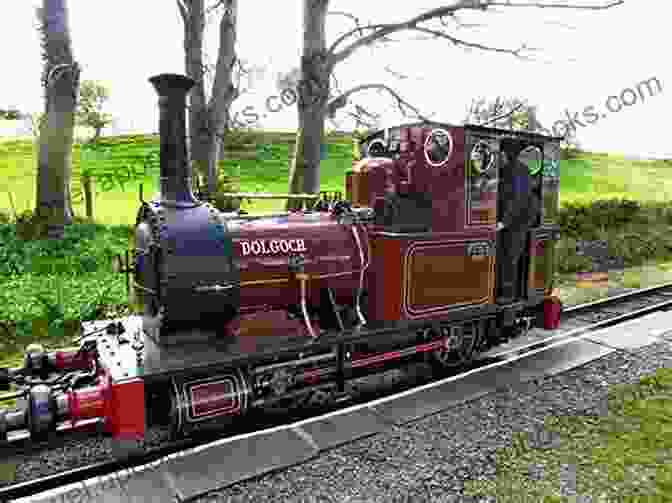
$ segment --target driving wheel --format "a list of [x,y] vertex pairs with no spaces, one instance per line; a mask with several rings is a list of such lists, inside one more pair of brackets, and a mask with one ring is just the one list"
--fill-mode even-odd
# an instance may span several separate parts
[[444,345],[440,348],[433,351],[432,354],[435,363],[444,368],[454,368],[466,365],[472,361],[481,340],[482,334],[482,322],[473,322],[459,327],[442,327],[439,329],[442,337],[444,337]]

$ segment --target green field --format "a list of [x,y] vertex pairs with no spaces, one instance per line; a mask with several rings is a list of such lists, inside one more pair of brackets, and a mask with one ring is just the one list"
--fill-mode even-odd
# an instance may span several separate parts
[[[672,177],[669,173],[672,161],[634,161],[605,154],[582,153],[578,158],[561,162],[561,202],[592,200],[598,198],[626,197],[644,201],[667,201],[672,194]],[[240,186],[242,191],[286,193],[289,168],[288,159],[293,148],[294,134],[269,132],[255,135],[248,144],[232,152],[221,164],[227,169],[240,165]],[[18,212],[35,206],[35,160],[33,143],[28,141],[6,141],[0,143],[0,211],[12,212],[9,192],[13,193],[14,203]],[[158,137],[137,135],[102,139],[102,144],[109,149],[109,157],[102,159],[83,159],[78,145],[73,150],[73,173],[78,173],[85,166],[97,173],[111,174],[114,168],[134,167],[140,173],[144,159],[149,153],[158,151]],[[138,203],[139,181],[133,181],[114,186],[108,191],[109,185],[98,179],[94,214],[97,222],[105,224],[134,224]],[[327,157],[321,164],[321,190],[344,190],[344,175],[352,161],[352,139],[344,135],[329,139]],[[143,181],[144,199],[148,199],[157,191],[158,163]],[[278,211],[284,206],[282,200],[256,202],[249,210],[253,212]],[[265,152],[266,159],[257,159],[257,147],[263,144],[271,146]],[[75,213],[84,216],[83,203],[75,198]],[[72,192],[77,192],[79,186],[75,180]]]
[[[293,147],[294,135],[285,133],[266,133],[253,138],[251,143],[239,147],[220,164],[225,171],[240,166],[240,191],[286,193],[289,175],[289,164],[287,160]],[[4,174],[0,180],[0,212],[12,212],[10,197],[8,191],[12,193],[17,212],[34,207],[35,195],[35,166],[34,149],[31,141],[0,142],[0,172]],[[115,167],[122,169],[126,166],[140,173],[145,159],[151,152],[158,152],[158,136],[138,136],[104,138],[101,144],[110,151],[109,157],[94,159],[82,158],[81,149],[76,145],[73,152],[73,173],[79,173],[84,166],[104,175],[113,173]],[[139,201],[139,181],[133,181],[114,186],[110,191],[102,176],[98,179],[94,213],[96,221],[103,224],[134,224]],[[328,146],[327,157],[321,164],[321,190],[344,190],[344,173],[352,165],[352,140],[348,136],[332,137]],[[153,164],[148,176],[142,180],[144,200],[149,200],[158,188],[158,164]],[[285,205],[283,200],[259,201],[251,208],[245,208],[254,212],[278,211]],[[84,217],[84,204],[72,195],[75,213]],[[257,153],[257,146],[269,145],[259,160]],[[72,184],[74,194],[78,188],[76,182]]]
[[582,153],[578,159],[561,162],[561,202],[568,201],[584,201],[598,199],[620,198],[624,197],[634,199],[643,202],[666,202],[672,198],[672,160],[630,160],[616,155],[589,153]]
[[[495,497],[498,503],[520,503],[524,502],[563,503],[573,501],[596,501],[613,502],[672,502],[672,436],[669,431],[672,418],[672,368],[659,368],[655,374],[641,378],[639,382],[609,387],[608,411],[605,415],[589,416],[546,416],[543,428],[549,439],[556,437],[555,442],[530,442],[535,438],[522,432],[514,434],[513,445],[497,451],[497,474],[494,479],[470,481],[465,484],[465,495]],[[561,496],[562,465],[572,467],[575,473],[577,496]],[[535,477],[534,472],[544,475]]]

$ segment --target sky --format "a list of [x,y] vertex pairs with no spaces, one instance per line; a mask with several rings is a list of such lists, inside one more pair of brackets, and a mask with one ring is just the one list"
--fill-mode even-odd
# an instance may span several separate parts
[[[396,35],[398,41],[374,48],[362,49],[335,68],[340,90],[366,83],[386,83],[426,115],[440,122],[461,123],[472,98],[517,95],[536,105],[538,120],[546,127],[575,114],[586,127],[577,126],[578,138],[585,149],[646,157],[672,157],[667,113],[672,107],[672,66],[662,54],[667,45],[672,3],[660,0],[626,0],[625,4],[605,11],[500,7],[497,13],[469,12],[459,15],[461,23],[480,26],[449,29],[454,37],[492,47],[515,49],[524,44],[538,49],[532,55],[535,61],[523,61],[511,55],[458,48],[446,40],[413,40],[418,34]],[[104,81],[112,91],[107,110],[115,117],[115,125],[105,133],[154,132],[159,127],[156,94],[146,79],[160,73],[184,73],[183,30],[175,0],[117,0],[113,2],[69,0],[70,24],[75,56],[83,67],[82,79]],[[297,123],[295,106],[271,113],[266,111],[266,97],[277,94],[276,76],[298,66],[301,49],[302,1],[239,0],[238,54],[250,63],[264,69],[246,83],[252,90],[235,102],[233,112],[251,106],[265,116],[260,125],[268,129],[294,129]],[[34,27],[36,0],[2,0],[0,7],[3,76],[0,80],[0,108],[14,107],[31,112],[42,111],[41,68],[39,37]],[[378,1],[331,0],[330,10],[352,13],[363,22],[397,22],[447,2],[424,0],[394,3]],[[381,114],[383,126],[406,122],[388,96],[371,91],[356,95],[353,101]],[[348,18],[336,15],[327,18],[328,44],[354,26]],[[207,57],[214,63],[217,49],[217,19],[213,19],[206,35]],[[606,115],[591,125],[581,119],[581,113],[587,105]],[[342,112],[331,126],[346,130],[354,125]],[[652,82],[653,95],[637,84],[656,77],[661,90]],[[604,102],[613,94],[612,109],[623,107],[619,112],[608,112]],[[594,4],[600,0],[572,0],[577,4]],[[406,78],[392,76],[386,68]],[[623,106],[620,96],[632,105]],[[550,0],[544,3],[566,3]]]

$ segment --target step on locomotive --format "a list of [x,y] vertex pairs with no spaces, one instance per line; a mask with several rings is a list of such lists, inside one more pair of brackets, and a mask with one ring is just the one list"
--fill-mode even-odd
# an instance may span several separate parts
[[559,138],[478,126],[420,122],[384,129],[360,141],[361,158],[345,169],[345,196],[323,197],[311,209],[260,217],[220,211],[193,187],[185,133],[185,104],[194,81],[182,75],[163,74],[149,79],[159,96],[160,190],[150,202],[141,201],[136,222],[132,262],[124,272],[132,274],[132,292],[142,307],[139,313],[125,318],[84,323],[76,350],[45,351],[40,345],[28,347],[23,368],[0,370],[0,386],[20,400],[16,409],[0,409],[0,442],[26,437],[42,440],[53,432],[101,425],[117,439],[142,439],[149,424],[168,424],[177,437],[206,428],[222,428],[252,409],[284,403],[318,405],[347,393],[349,380],[421,357],[443,369],[467,364],[477,352],[533,327],[557,329],[560,305],[554,293],[554,247],[558,238]]

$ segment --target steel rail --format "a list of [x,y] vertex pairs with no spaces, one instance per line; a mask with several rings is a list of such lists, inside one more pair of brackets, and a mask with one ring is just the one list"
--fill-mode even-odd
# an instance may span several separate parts
[[[634,311],[576,328],[521,346],[488,356],[489,360],[499,360],[464,372],[374,400],[333,411],[289,424],[237,435],[205,443],[195,438],[173,442],[169,446],[160,447],[139,455],[97,463],[77,468],[8,486],[0,487],[0,501],[4,502],[91,480],[97,480],[110,478],[123,471],[140,471],[165,458],[182,457],[201,450],[237,440],[268,434],[281,429],[293,428],[306,424],[357,411],[364,407],[369,407],[389,402],[451,382],[457,381],[473,374],[514,362],[546,350],[576,341],[595,331],[672,307],[672,300],[650,305]],[[672,284],[665,284],[622,294],[598,301],[575,306],[566,310],[573,313],[591,310],[618,302],[622,303],[630,299],[672,288]]]
[[613,326],[628,321],[642,317],[655,312],[668,309],[672,309],[672,299],[659,303],[646,306],[637,310],[626,313],[593,323],[587,323],[586,326],[573,328],[528,344],[520,346],[489,356],[489,358],[496,358],[505,356],[511,354],[519,353],[526,349],[541,347],[548,347],[548,341],[571,339],[573,340],[581,335]]
[[582,304],[571,306],[563,310],[561,314],[577,314],[583,312],[588,312],[600,307],[604,307],[625,302],[626,301],[663,291],[669,289],[672,294],[672,282],[663,284],[627,292],[617,295]]

